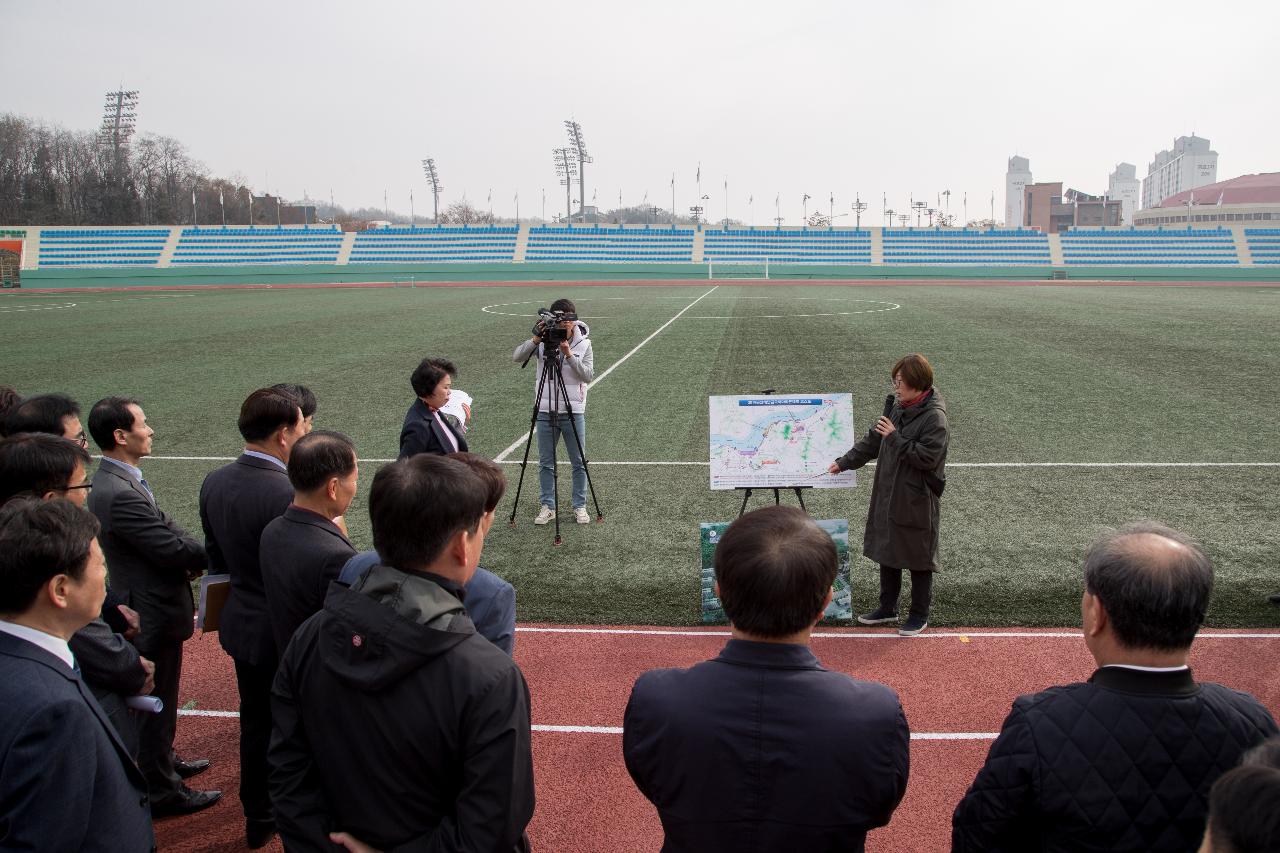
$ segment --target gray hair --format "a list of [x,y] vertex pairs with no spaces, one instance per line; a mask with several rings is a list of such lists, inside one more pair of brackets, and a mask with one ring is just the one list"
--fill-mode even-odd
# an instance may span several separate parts
[[[1182,533],[1153,521],[1139,521],[1103,534],[1088,548],[1084,563],[1085,589],[1100,600],[1110,619],[1119,642],[1126,647],[1171,651],[1189,648],[1205,617],[1213,583],[1213,566],[1200,546]],[[1160,547],[1160,539],[1179,547]]]

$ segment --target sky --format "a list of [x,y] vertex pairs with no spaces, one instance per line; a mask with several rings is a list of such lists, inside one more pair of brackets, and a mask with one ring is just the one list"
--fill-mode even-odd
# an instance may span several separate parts
[[420,161],[434,157],[443,187],[441,206],[461,198],[505,216],[533,217],[566,209],[551,150],[567,144],[564,119],[579,121],[592,162],[587,167],[587,204],[673,206],[684,213],[704,195],[707,215],[767,225],[777,214],[798,225],[805,209],[828,211],[834,194],[835,225],[852,225],[855,197],[869,204],[862,224],[883,224],[882,207],[905,210],[914,198],[972,219],[1003,215],[1007,157],[1028,156],[1035,179],[1101,194],[1116,163],[1130,162],[1142,178],[1154,154],[1191,132],[1209,139],[1219,155],[1218,179],[1280,169],[1280,96],[1273,67],[1280,6],[1275,0],[1072,2],[775,2],[703,0],[554,4],[488,0],[484,3],[227,0],[212,3],[79,0],[0,1],[0,110],[82,131],[98,127],[105,93],[121,87],[140,91],[137,130],[175,137],[217,177],[241,176],[256,193],[334,201],[349,208],[388,205],[394,211],[430,216],[431,199]]

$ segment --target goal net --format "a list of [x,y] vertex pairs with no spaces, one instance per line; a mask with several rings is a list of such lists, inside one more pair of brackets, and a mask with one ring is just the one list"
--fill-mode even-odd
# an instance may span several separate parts
[[713,260],[708,262],[708,271],[709,279],[716,280],[728,279],[751,280],[766,280],[770,278],[768,257],[752,260]]

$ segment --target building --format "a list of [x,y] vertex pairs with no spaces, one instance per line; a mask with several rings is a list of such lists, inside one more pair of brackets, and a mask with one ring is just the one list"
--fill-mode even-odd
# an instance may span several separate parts
[[1020,225],[1047,233],[1056,233],[1079,227],[1118,226],[1121,221],[1122,201],[1091,195],[1072,189],[1063,194],[1061,181],[1028,184],[1024,191],[1024,219]]
[[1032,183],[1032,174],[1030,170],[1028,159],[1020,156],[1016,156],[1008,158],[1008,169],[1006,175],[1006,204],[1004,221],[1007,227],[1015,227],[1025,220],[1024,194],[1025,188]]
[[1134,215],[1139,208],[1141,196],[1141,183],[1136,177],[1136,168],[1133,164],[1119,163],[1109,177],[1107,199],[1121,201],[1120,221],[1124,226],[1132,225],[1134,221]]
[[1274,223],[1280,228],[1280,171],[1242,176],[1225,181],[1204,185],[1167,197],[1154,207],[1137,212],[1133,223],[1137,226],[1200,226],[1211,227],[1240,223],[1248,227],[1272,227],[1261,223]]
[[1113,227],[1122,225],[1123,202],[1119,199],[1090,195],[1070,188],[1064,196],[1064,202],[1072,207],[1072,216],[1068,224],[1070,228],[1111,226]]
[[1148,209],[1158,205],[1171,196],[1216,182],[1217,152],[1210,150],[1210,140],[1193,136],[1177,137],[1172,149],[1158,152],[1148,168],[1148,173],[1142,184],[1142,209]]

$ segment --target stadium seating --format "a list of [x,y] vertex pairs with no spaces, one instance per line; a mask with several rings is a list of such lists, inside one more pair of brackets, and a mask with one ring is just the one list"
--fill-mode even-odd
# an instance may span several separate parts
[[1245,229],[1245,235],[1250,254],[1255,265],[1280,265],[1280,229],[1274,228],[1265,228],[1261,229]]
[[842,229],[808,229],[794,230],[745,228],[747,229],[707,229],[704,238],[704,259],[709,262],[744,262],[768,260],[773,263],[871,264],[871,232],[866,230]]
[[1123,228],[1094,230],[1072,230],[1060,235],[1065,265],[1178,265],[1238,265],[1239,261],[1232,234],[1228,229],[1160,230]]
[[1021,229],[999,230],[885,229],[883,233],[883,258],[886,265],[902,264],[949,265],[1050,265],[1050,252],[1048,238],[1042,232]]
[[45,229],[40,232],[39,255],[40,267],[109,266],[156,266],[170,232],[168,228],[156,229],[116,228],[96,228],[92,229]]
[[385,228],[357,233],[349,264],[401,262],[475,262],[480,261],[513,262],[518,231],[515,226],[489,226],[473,227],[464,225],[460,227],[433,226],[428,228]]
[[175,265],[226,265],[261,264],[336,263],[344,234],[332,226],[324,225],[315,227],[235,228],[182,228],[171,263]]
[[694,230],[687,228],[655,227],[632,228],[606,227],[591,225],[576,227],[544,226],[530,226],[525,258],[529,262],[667,262],[688,263],[692,261]]

